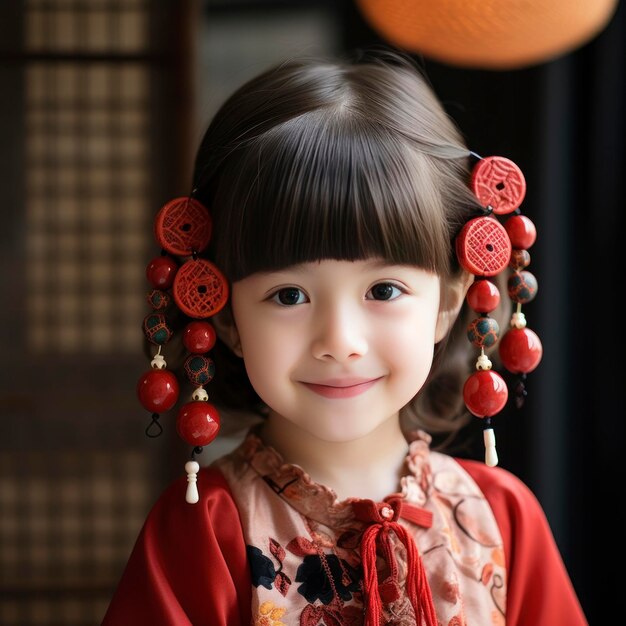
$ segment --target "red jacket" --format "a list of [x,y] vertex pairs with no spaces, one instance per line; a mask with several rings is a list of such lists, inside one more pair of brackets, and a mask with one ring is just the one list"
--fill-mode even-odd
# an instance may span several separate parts
[[[206,468],[197,476],[201,502],[192,506],[183,501],[186,485],[184,476],[172,484],[159,499],[147,518],[101,626],[249,626],[251,622],[251,583],[246,557],[246,549],[238,512],[225,479],[217,469]],[[479,486],[490,504],[502,534],[507,564],[508,582],[506,621],[508,626],[586,626],[587,622],[574,591],[542,509],[531,491],[512,474],[499,468],[490,468],[477,461],[457,460]]]

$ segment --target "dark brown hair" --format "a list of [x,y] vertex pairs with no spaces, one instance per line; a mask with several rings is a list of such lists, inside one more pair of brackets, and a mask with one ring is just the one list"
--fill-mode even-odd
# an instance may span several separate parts
[[[194,195],[208,207],[213,217],[213,238],[207,254],[232,283],[258,271],[276,270],[298,263],[323,259],[356,260],[377,256],[398,264],[412,264],[438,273],[444,286],[462,275],[454,254],[453,239],[470,216],[481,209],[467,186],[470,154],[456,127],[442,107],[421,71],[410,58],[391,51],[361,53],[358,58],[335,60],[312,58],[291,60],[266,71],[242,86],[223,104],[208,127],[197,154],[194,176]],[[460,319],[451,333],[450,341],[437,345],[431,376],[420,393],[402,412],[404,426],[438,432],[455,431],[464,413],[460,387],[469,371],[469,346]],[[218,371],[209,391],[212,401],[225,407],[262,412],[262,406],[247,377],[242,361],[219,341],[212,354]]]

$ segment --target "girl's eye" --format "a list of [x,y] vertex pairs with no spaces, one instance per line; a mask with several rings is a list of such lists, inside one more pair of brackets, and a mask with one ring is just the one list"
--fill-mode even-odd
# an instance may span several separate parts
[[384,301],[389,300],[393,300],[400,296],[403,292],[400,288],[395,285],[391,283],[379,283],[373,286],[369,293],[373,294],[371,299]]
[[290,306],[306,302],[306,298],[304,294],[300,289],[293,287],[289,287],[278,290],[271,298],[272,301],[284,306]]

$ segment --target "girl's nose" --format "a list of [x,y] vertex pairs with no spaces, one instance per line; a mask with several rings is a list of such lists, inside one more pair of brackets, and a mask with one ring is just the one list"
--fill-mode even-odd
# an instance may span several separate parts
[[316,312],[316,321],[312,344],[312,353],[315,358],[325,360],[335,360],[340,362],[360,357],[367,353],[368,347],[364,322],[356,312],[347,306],[336,305],[325,310]]

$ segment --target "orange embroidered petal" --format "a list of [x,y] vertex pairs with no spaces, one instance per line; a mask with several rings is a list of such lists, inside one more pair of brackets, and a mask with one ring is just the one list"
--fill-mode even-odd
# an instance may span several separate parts
[[256,626],[286,626],[283,622],[279,621],[286,612],[286,608],[278,607],[271,601],[266,601],[261,604],[259,608],[259,615],[256,620]]
[[273,602],[267,601],[260,605],[259,610],[260,614],[265,615],[269,614],[273,608],[274,606]]
[[458,601],[459,595],[459,587],[457,582],[451,581],[443,581],[441,588],[441,595],[450,603],[454,604]]
[[487,563],[483,568],[481,575],[481,582],[486,585],[489,581],[490,580],[493,573],[494,568],[492,563]]
[[492,626],[505,626],[505,617],[498,611],[494,610],[491,614],[491,622]]
[[504,567],[505,565],[505,558],[504,551],[502,547],[497,547],[492,550],[491,554],[491,558],[494,564]]

